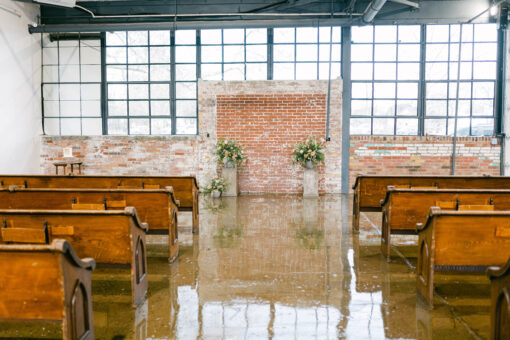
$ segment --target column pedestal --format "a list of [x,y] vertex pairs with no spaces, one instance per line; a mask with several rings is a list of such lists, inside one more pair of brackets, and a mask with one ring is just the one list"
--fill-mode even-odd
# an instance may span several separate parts
[[226,189],[223,193],[224,198],[225,197],[234,197],[238,196],[239,192],[238,179],[237,165],[232,168],[228,168],[224,167],[222,170],[222,175],[225,179],[228,184],[227,188]]
[[312,169],[309,169],[305,168],[304,171],[303,197],[317,197],[319,196],[318,191],[318,171],[316,168]]

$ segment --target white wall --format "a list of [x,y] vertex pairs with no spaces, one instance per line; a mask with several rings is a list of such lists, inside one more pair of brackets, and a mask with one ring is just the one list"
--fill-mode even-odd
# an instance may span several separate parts
[[41,50],[39,34],[29,35],[28,30],[28,24],[36,22],[39,14],[39,6],[10,0],[0,0],[0,173],[39,173],[39,159],[41,124],[40,86],[41,82]]

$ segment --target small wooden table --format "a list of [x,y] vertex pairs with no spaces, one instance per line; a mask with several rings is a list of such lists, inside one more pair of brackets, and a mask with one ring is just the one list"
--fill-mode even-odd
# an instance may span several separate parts
[[60,174],[59,173],[59,168],[62,168],[63,170],[63,175],[65,175],[67,166],[70,165],[70,174],[74,174],[74,166],[78,166],[78,174],[81,174],[81,168],[82,162],[80,161],[76,161],[72,160],[74,161],[67,161],[55,162],[54,164],[56,171],[56,175]]

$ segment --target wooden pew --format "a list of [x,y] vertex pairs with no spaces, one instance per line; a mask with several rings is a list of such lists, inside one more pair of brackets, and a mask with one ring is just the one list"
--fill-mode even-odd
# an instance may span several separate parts
[[359,231],[359,216],[361,211],[372,212],[377,212],[381,211],[380,201],[385,198],[387,186],[398,186],[411,188],[428,187],[436,187],[439,189],[510,189],[510,177],[469,176],[412,176],[408,175],[400,176],[394,176],[362,175],[357,177],[353,189],[354,193],[353,202],[353,230]]
[[50,245],[37,245],[33,244],[21,245],[16,244],[0,245],[0,288],[0,319],[9,321],[26,320],[49,320],[62,323],[62,335],[64,339],[94,339],[94,330],[91,297],[91,272],[95,267],[94,259],[80,259],[66,240],[54,240]]
[[35,232],[45,229],[48,240],[59,238],[65,239],[70,242],[74,250],[79,257],[87,257],[94,258],[98,267],[111,267],[130,268],[132,299],[132,304],[136,307],[145,301],[148,285],[145,235],[148,230],[148,225],[139,221],[135,208],[127,207],[122,210],[31,210],[0,210],[0,221],[4,222],[1,230],[2,242],[8,242],[4,235],[21,229],[27,235],[30,231]]
[[114,209],[123,209],[127,206],[135,207],[140,220],[147,223],[149,227],[148,234],[169,234],[170,260],[172,261],[178,256],[177,211],[179,202],[175,200],[172,194],[172,188],[157,189],[61,189],[49,188],[45,189],[15,188],[11,186],[7,189],[0,189],[0,209],[33,209],[56,210],[69,210],[75,204],[75,208],[84,209],[96,209],[102,207],[107,210]]
[[437,206],[443,209],[451,209],[456,210],[457,206],[470,205],[493,205],[495,210],[510,210],[510,190],[482,189],[398,189],[392,186],[388,186],[386,196],[382,203],[382,220],[381,251],[388,261],[390,260],[391,234],[416,235],[416,224],[425,221],[428,215],[430,207]]
[[490,339],[510,339],[510,258],[503,267],[488,267],[487,274],[491,281],[491,332]]
[[431,207],[425,225],[418,225],[417,229],[419,237],[418,248],[418,264],[416,270],[417,291],[429,306],[433,307],[434,273],[438,271],[453,271],[472,272],[485,271],[487,266],[502,265],[510,258],[510,211],[462,211],[442,210],[437,207]]
[[162,189],[166,187],[173,187],[175,199],[180,202],[179,211],[192,211],[193,231],[195,234],[199,229],[199,188],[195,176],[106,176],[92,175],[66,176],[44,175],[0,175],[0,187],[7,188],[12,185],[28,188],[90,188],[110,189],[121,188],[154,189]]

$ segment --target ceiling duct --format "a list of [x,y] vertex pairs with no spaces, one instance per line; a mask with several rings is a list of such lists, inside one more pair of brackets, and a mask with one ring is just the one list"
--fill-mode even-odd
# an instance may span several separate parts
[[388,0],[373,0],[367,7],[364,12],[362,17],[362,21],[367,24],[371,23],[377,14],[381,9],[386,2]]

